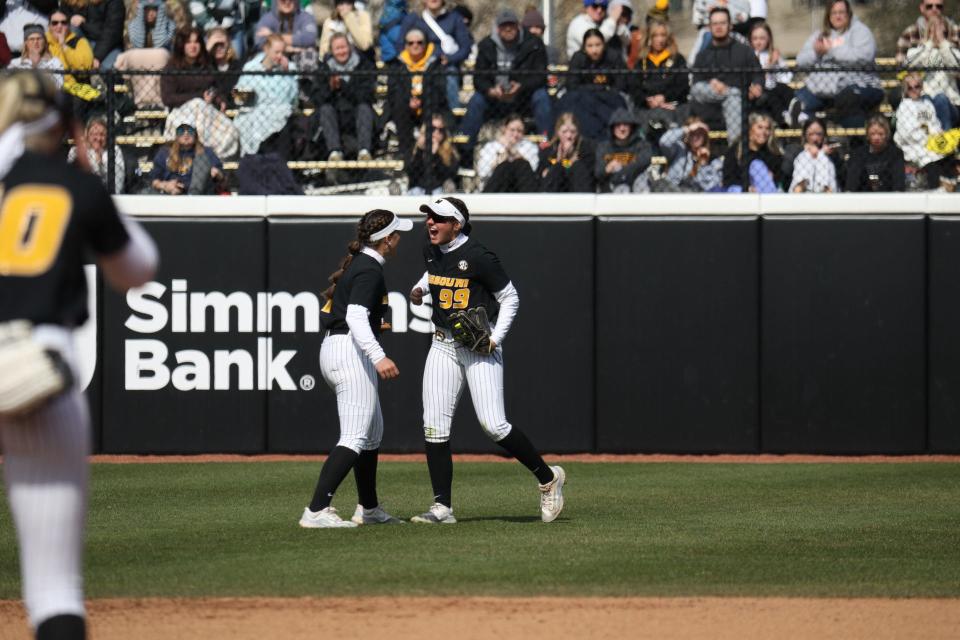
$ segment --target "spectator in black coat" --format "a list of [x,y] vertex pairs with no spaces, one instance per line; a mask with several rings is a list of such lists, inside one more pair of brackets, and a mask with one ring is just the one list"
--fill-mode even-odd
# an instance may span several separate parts
[[723,186],[726,191],[736,193],[746,192],[769,193],[780,191],[783,180],[783,155],[776,141],[774,134],[775,125],[771,117],[765,113],[751,113],[748,119],[748,132],[746,140],[735,141],[724,156],[723,169]]
[[[172,109],[179,107],[195,98],[203,97],[206,102],[211,103],[216,102],[219,109],[223,97],[217,95],[215,77],[210,57],[207,51],[202,32],[196,26],[186,31],[178,32],[175,37],[173,51],[165,70],[170,72],[161,77],[161,92],[163,104]],[[203,71],[208,73],[195,73]]]
[[228,30],[218,26],[207,31],[206,40],[206,48],[209,54],[211,66],[216,70],[215,82],[217,89],[217,95],[225,102],[225,106],[234,106],[231,93],[238,80],[243,66],[238,57],[237,53],[232,45],[231,38]]
[[398,63],[391,71],[388,81],[388,96],[391,118],[396,126],[400,150],[405,158],[409,158],[414,142],[414,128],[422,122],[424,112],[433,113],[446,113],[448,109],[445,93],[445,81],[434,44],[428,42],[424,33],[418,29],[412,29],[403,37],[404,48],[397,58]]
[[[722,105],[724,119],[730,143],[741,136],[742,103],[744,93],[752,100],[759,99],[763,92],[764,75],[760,64],[752,48],[734,39],[730,34],[730,12],[724,7],[714,7],[710,12],[710,27],[712,39],[709,45],[700,51],[694,63],[694,67],[710,70],[694,74],[694,82],[690,92],[691,101],[695,103]],[[753,74],[727,71],[731,69],[754,69]]]
[[639,120],[627,109],[623,108],[614,112],[609,120],[610,136],[609,140],[600,143],[597,148],[595,170],[598,186],[601,192],[629,193],[633,191],[638,178],[644,173],[649,166],[652,158],[652,147],[646,140],[639,125]]
[[594,175],[594,167],[596,151],[593,142],[581,136],[575,117],[572,113],[563,113],[558,117],[555,127],[556,132],[548,147],[540,151],[540,190],[547,193],[580,192],[595,193],[596,183]]
[[520,28],[518,16],[511,9],[503,9],[497,13],[492,34],[479,43],[474,73],[474,93],[467,106],[467,113],[460,128],[469,138],[466,148],[469,152],[476,143],[476,137],[483,123],[488,120],[501,118],[511,112],[528,113],[532,112],[538,133],[549,135],[552,127],[552,106],[546,89],[547,55],[543,41],[528,31]]
[[634,68],[640,75],[632,94],[639,113],[641,127],[648,131],[652,126],[662,132],[671,126],[681,126],[686,119],[689,111],[687,104],[690,89],[686,61],[677,50],[676,42],[667,22],[652,18],[648,23],[644,44]]
[[372,105],[375,99],[376,67],[367,56],[361,55],[350,43],[346,33],[336,33],[330,40],[331,52],[318,69],[313,97],[314,103],[319,106],[319,118],[325,143],[329,154],[328,160],[341,160],[345,156],[341,133],[350,132],[356,137],[357,159],[363,161],[371,160],[374,115]]
[[[444,114],[434,114],[431,118],[429,133],[425,124],[421,127],[414,152],[407,169],[410,185],[407,195],[436,195],[456,191],[456,180],[459,168],[459,156],[450,138]],[[428,137],[432,140],[429,155],[426,149],[426,141]]]
[[95,69],[111,70],[118,55],[122,52],[125,17],[125,5],[123,0],[67,0],[64,7],[69,15],[71,28],[87,39],[93,48],[94,58],[93,64]]
[[[524,14],[521,20],[521,27],[542,40],[546,29],[545,21],[540,11],[535,6],[527,6]],[[560,52],[556,46],[545,44],[548,65],[555,65],[560,63]]]
[[627,88],[627,75],[617,71],[626,71],[625,63],[618,57],[608,55],[603,35],[599,29],[589,29],[584,35],[582,48],[572,56],[566,81],[566,93],[557,105],[557,112],[573,112],[580,124],[581,134],[595,140],[607,137],[607,123],[613,112],[627,105],[622,94]]
[[905,169],[903,151],[891,142],[891,131],[889,123],[883,115],[875,114],[866,120],[866,132],[867,144],[861,145],[852,152],[847,164],[846,183],[846,192],[893,192],[905,190]]

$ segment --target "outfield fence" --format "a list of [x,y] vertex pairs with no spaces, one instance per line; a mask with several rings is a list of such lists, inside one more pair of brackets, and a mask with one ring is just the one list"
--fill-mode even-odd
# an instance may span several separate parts
[[[784,453],[955,453],[960,451],[960,342],[954,330],[960,320],[960,211],[951,195],[745,195],[706,199],[701,196],[470,196],[476,238],[497,251],[521,296],[520,314],[505,343],[507,416],[548,452]],[[417,218],[422,198],[295,197],[215,198],[122,197],[119,205],[139,217],[161,246],[162,264],[155,281],[123,298],[101,287],[93,270],[95,320],[81,341],[96,427],[95,450],[102,453],[313,453],[328,448],[338,430],[334,397],[322,381],[317,355],[323,335],[318,316],[322,289],[353,236],[358,213],[382,205]],[[406,294],[423,273],[420,236],[415,229],[386,269],[392,329],[383,336],[384,349],[398,364],[402,375],[380,389],[385,420],[384,452],[422,451],[421,389],[423,365],[432,335],[429,307],[410,306]],[[493,452],[464,396],[455,421],[452,445],[460,452]]]

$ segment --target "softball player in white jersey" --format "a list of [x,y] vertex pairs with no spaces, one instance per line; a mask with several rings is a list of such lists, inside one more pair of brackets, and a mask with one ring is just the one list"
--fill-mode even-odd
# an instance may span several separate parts
[[[401,522],[384,511],[379,502],[376,490],[376,473],[379,449],[383,431],[383,421],[378,395],[378,377],[389,380],[400,374],[393,361],[387,357],[378,341],[387,294],[383,273],[386,258],[395,255],[401,231],[410,231],[413,221],[401,219],[392,212],[378,209],[366,213],[358,223],[356,239],[348,246],[349,253],[340,266],[330,277],[331,286],[324,294],[328,301],[323,310],[330,315],[320,353],[321,370],[327,383],[336,393],[340,426],[340,439],[323,465],[311,503],[304,511],[299,524],[306,528],[337,528],[371,524],[396,523]],[[342,520],[331,503],[334,493],[352,468],[354,472],[360,503],[350,521]]]
[[[84,264],[85,251],[93,250],[106,281],[119,291],[148,282],[153,276],[158,258],[154,244],[136,222],[122,219],[100,180],[59,160],[56,155],[65,132],[70,130],[75,140],[82,140],[80,128],[74,125],[51,80],[34,72],[21,72],[0,80],[0,174],[5,192],[0,208],[0,326],[19,321],[30,322],[34,341],[58,354],[77,378],[71,329],[83,323],[88,316]],[[86,638],[82,572],[82,548],[88,490],[87,456],[91,438],[87,405],[79,389],[74,385],[31,411],[0,414],[0,433],[5,487],[17,533],[24,600],[30,623],[40,640],[70,640]],[[16,381],[20,370],[0,369],[4,387]]]
[[[478,419],[486,434],[531,471],[539,481],[541,513],[543,522],[553,522],[563,509],[564,470],[558,466],[548,466],[525,435],[507,421],[504,408],[502,343],[518,310],[519,296],[495,254],[467,235],[471,231],[468,208],[458,198],[446,197],[420,207],[425,214],[429,243],[423,250],[427,271],[411,292],[411,301],[418,305],[429,292],[433,303],[433,322],[437,330],[426,360],[423,385],[424,427],[427,461],[434,493],[434,503],[427,512],[412,518],[412,522],[455,524],[452,506],[452,456],[449,442],[452,419],[465,382],[469,387]],[[454,341],[450,329],[450,315],[453,311],[484,306],[493,326],[490,353],[477,353]]]

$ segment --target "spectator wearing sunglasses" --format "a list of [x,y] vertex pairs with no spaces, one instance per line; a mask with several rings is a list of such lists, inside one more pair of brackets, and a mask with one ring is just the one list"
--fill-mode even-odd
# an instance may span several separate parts
[[426,40],[434,46],[437,56],[448,72],[444,83],[447,105],[452,108],[460,106],[459,93],[460,80],[459,73],[449,73],[459,69],[470,55],[475,41],[465,22],[463,13],[456,11],[454,6],[444,0],[421,0],[420,4],[421,10],[413,12],[404,17],[400,30],[403,39],[414,28],[426,34]]
[[223,166],[221,161],[212,150],[201,145],[198,139],[197,130],[192,124],[182,122],[176,126],[176,137],[172,143],[159,149],[153,160],[153,165],[148,177],[150,181],[150,193],[177,195],[187,194],[194,195],[211,194],[215,192],[217,183],[223,179]]
[[[909,67],[960,67],[960,31],[957,24],[943,14],[945,0],[925,0],[920,3],[920,15],[915,23],[906,28],[898,41],[897,61]],[[932,102],[938,119],[944,131],[950,129],[960,123],[960,93],[957,88],[956,74],[941,70],[937,71],[929,70],[922,77],[922,94]]]
[[608,0],[584,0],[584,11],[572,19],[568,27],[566,37],[566,50],[567,58],[571,59],[581,48],[585,34],[592,29],[598,29],[603,36],[605,42],[611,39],[617,32],[619,21],[625,5],[621,3],[616,3],[608,9]]
[[442,67],[437,54],[438,49],[433,43],[428,41],[424,31],[412,28],[404,37],[404,48],[397,59],[400,63],[388,78],[388,95],[391,116],[397,130],[400,151],[405,159],[409,159],[413,148],[415,127],[423,122],[424,113],[448,113],[445,88],[445,78],[439,71]]
[[106,71],[112,68],[123,47],[123,37],[126,7],[123,0],[65,0],[63,7],[70,16],[71,29],[89,40],[94,52],[94,68]]
[[[947,41],[952,48],[960,48],[960,29],[956,23],[944,14],[944,0],[921,0],[919,4],[919,15],[915,22],[905,28],[898,39],[896,57],[897,63],[901,64],[908,60],[908,54],[909,50],[931,41],[935,37]],[[931,22],[939,23],[941,30],[931,29]]]
[[[93,53],[91,45],[87,39],[74,33],[70,30],[68,16],[64,11],[58,8],[54,10],[49,19],[47,31],[45,35],[49,53],[60,60],[63,68],[72,71],[84,71],[93,69]],[[89,83],[89,77],[81,74],[65,74],[63,78],[63,87],[66,92],[85,102],[90,102],[96,100],[100,97],[101,93]],[[76,103],[78,107],[84,103]]]
[[906,75],[902,82],[903,97],[896,112],[896,131],[894,135],[894,141],[901,149],[906,162],[921,170],[926,179],[926,188],[931,189],[940,188],[940,177],[946,173],[946,178],[955,178],[950,169],[954,162],[951,153],[946,157],[928,148],[927,144],[930,137],[943,132],[932,102],[922,94],[923,82],[920,73],[912,72]]

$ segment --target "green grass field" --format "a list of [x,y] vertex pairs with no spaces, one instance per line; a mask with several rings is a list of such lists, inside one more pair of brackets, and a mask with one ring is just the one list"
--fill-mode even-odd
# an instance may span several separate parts
[[[86,560],[87,597],[197,596],[408,595],[727,595],[960,597],[960,465],[947,463],[889,464],[686,464],[567,463],[566,509],[558,522],[541,524],[535,483],[518,464],[459,463],[455,466],[454,507],[460,523],[453,526],[401,525],[342,530],[302,530],[296,523],[313,490],[320,463],[283,462],[275,463],[147,464],[94,464]],[[427,507],[431,493],[424,463],[382,463],[379,495],[391,512],[406,519]],[[5,502],[0,510],[0,600],[20,597],[13,526]],[[341,489],[334,504],[348,518],[356,502],[352,475]]]

